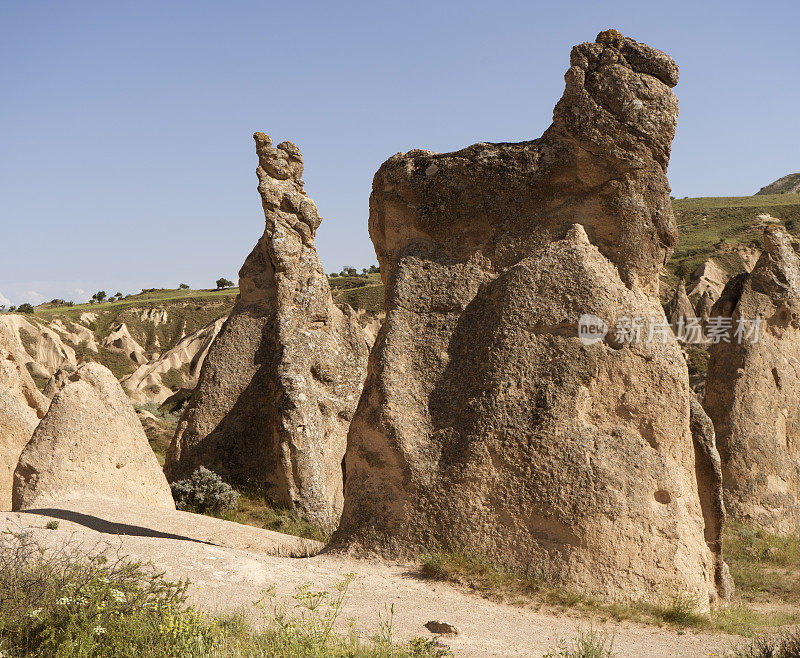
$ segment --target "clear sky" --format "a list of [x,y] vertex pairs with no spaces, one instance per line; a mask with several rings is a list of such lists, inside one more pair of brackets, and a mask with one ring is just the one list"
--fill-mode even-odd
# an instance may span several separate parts
[[800,84],[800,1],[678,0],[671,2],[640,0],[483,1],[301,2],[126,0],[0,0],[0,118],[3,130],[0,151],[0,303],[38,302],[58,297],[80,301],[95,290],[129,293],[147,287],[210,287],[220,275],[232,279],[264,228],[256,185],[253,131],[295,142],[304,153],[306,189],[324,216],[316,242],[326,270],[337,271],[347,263],[361,268],[377,262],[367,233],[368,199],[374,170],[393,153],[418,147],[447,152],[479,141],[518,141],[538,137],[550,123],[553,106],[561,95],[571,47],[610,27],[671,54],[681,66],[679,126],[669,173],[675,196],[749,195],[780,176],[800,170]]

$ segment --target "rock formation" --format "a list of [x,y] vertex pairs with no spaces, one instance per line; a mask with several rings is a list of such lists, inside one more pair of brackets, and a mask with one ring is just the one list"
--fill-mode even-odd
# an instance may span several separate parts
[[[714,423],[723,469],[726,505],[731,516],[774,532],[796,532],[800,527],[800,336],[800,262],[789,235],[778,227],[766,227],[764,234],[764,251],[751,273],[737,276],[730,281],[712,310],[712,322],[717,315],[731,324],[730,341],[711,345],[704,406]],[[734,333],[741,325],[743,329],[740,340]],[[763,321],[757,332],[754,323]]]
[[[447,155],[419,150],[393,156],[377,171],[370,200],[370,229],[386,291],[387,315],[370,356],[367,381],[348,436],[344,512],[331,549],[399,556],[438,546],[478,551],[504,567],[572,585],[586,593],[618,599],[653,598],[679,587],[706,609],[716,595],[718,509],[700,504],[697,462],[704,465],[715,450],[695,451],[689,422],[691,396],[685,359],[669,330],[662,340],[630,342],[622,331],[630,317],[652,318],[663,325],[666,319],[658,299],[659,274],[678,237],[665,174],[679,109],[670,88],[678,82],[678,68],[667,55],[610,30],[573,49],[564,94],[554,110],[554,122],[541,139],[520,143],[480,143]],[[603,340],[579,340],[579,318],[590,313],[612,328]]]
[[734,584],[727,565],[722,558],[724,520],[726,516],[723,491],[723,477],[720,457],[717,448],[713,423],[704,410],[696,395],[690,397],[690,426],[695,452],[696,473],[699,496],[705,522],[705,539],[715,558],[715,579],[719,595],[727,600],[733,592]]
[[670,324],[674,328],[680,326],[684,326],[695,317],[695,311],[693,306],[688,298],[684,281],[682,279],[676,287],[672,297],[667,304],[665,310],[666,316]]
[[52,400],[49,408],[22,452],[14,473],[13,510],[48,507],[67,500],[89,498],[114,500],[137,505],[174,509],[170,488],[133,409],[117,381],[108,369],[96,363],[89,363],[78,368]]
[[166,469],[171,479],[185,476],[202,464],[226,478],[249,481],[263,487],[275,503],[293,507],[316,522],[330,526],[338,520],[342,504],[342,464],[348,427],[361,391],[368,351],[366,338],[349,306],[336,307],[314,245],[314,237],[321,220],[313,201],[304,192],[302,179],[303,161],[298,147],[286,141],[273,148],[269,136],[256,132],[257,172],[267,227],[240,271],[240,292],[235,307],[208,353],[195,393],[180,422],[167,456]]
[[145,349],[135,341],[124,322],[111,327],[111,332],[101,341],[101,345],[109,349],[122,353],[135,363],[141,365],[146,363]]
[[162,377],[172,370],[180,373],[182,387],[191,389],[196,386],[202,366],[210,348],[226,318],[220,318],[214,322],[182,338],[175,347],[140,367],[133,373],[123,378],[121,384],[131,400],[139,404],[153,402],[160,404],[173,395],[175,391],[165,385]]
[[7,313],[0,315],[0,330],[4,337],[5,345],[19,355],[25,355],[25,364],[30,372],[43,377],[48,377],[64,366],[76,367],[77,363],[74,349],[63,343],[60,336],[53,330],[39,323],[32,323],[22,316],[17,314]]
[[74,373],[75,369],[69,367],[60,369],[54,373],[47,382],[42,391],[43,395],[51,401],[55,394],[63,388],[69,380],[70,376]]
[[8,336],[0,329],[0,510],[11,510],[13,473],[21,453],[47,409],[49,402],[37,389],[25,365],[25,359],[9,346]]
[[712,259],[708,259],[692,272],[692,280],[690,284],[687,288],[687,292],[690,298],[697,298],[707,292],[711,295],[712,301],[717,299],[721,293],[725,285],[731,276]]
[[698,301],[695,310],[695,316],[701,320],[703,326],[705,326],[710,317],[711,311],[713,307],[713,300],[709,291],[707,290],[703,292]]

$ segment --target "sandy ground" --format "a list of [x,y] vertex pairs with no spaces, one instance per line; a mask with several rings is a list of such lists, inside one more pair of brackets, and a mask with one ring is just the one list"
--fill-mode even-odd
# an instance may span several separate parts
[[[288,557],[315,551],[314,542],[194,514],[142,508],[131,509],[103,501],[81,501],[62,504],[59,509],[33,510],[22,513],[0,512],[0,531],[29,529],[47,545],[61,545],[69,541],[97,551],[104,545],[134,559],[151,563],[171,579],[190,579],[190,597],[201,608],[216,613],[244,610],[251,616],[264,614],[253,603],[262,598],[265,589],[275,584],[279,598],[288,599],[300,585],[310,584],[314,589],[326,589],[349,573],[356,573],[340,618],[344,630],[348,618],[357,617],[359,629],[368,635],[379,631],[379,614],[385,614],[386,606],[394,605],[393,634],[398,639],[430,635],[423,625],[430,620],[443,620],[459,628],[459,635],[444,639],[456,656],[467,658],[491,656],[541,656],[562,641],[574,637],[580,625],[586,629],[591,621],[570,615],[544,614],[535,610],[490,602],[464,588],[419,579],[412,565],[355,560],[338,556]],[[619,657],[680,657],[722,655],[731,649],[737,638],[724,635],[678,631],[629,623],[594,623],[595,628],[601,627],[614,634],[614,651]],[[46,530],[44,524],[53,519],[60,521],[58,530]]]

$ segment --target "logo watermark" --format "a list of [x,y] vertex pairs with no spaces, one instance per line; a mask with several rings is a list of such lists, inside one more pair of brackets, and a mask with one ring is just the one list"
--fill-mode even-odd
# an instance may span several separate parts
[[752,319],[714,316],[706,320],[696,317],[681,318],[672,325],[665,318],[620,316],[611,333],[607,324],[599,317],[589,314],[585,314],[580,317],[578,325],[578,336],[583,345],[591,345],[605,339],[610,332],[616,344],[639,344],[651,342],[666,343],[673,339],[689,344],[746,343],[757,344],[761,335],[764,320],[760,317]]
[[578,325],[578,335],[581,342],[585,345],[591,345],[603,340],[606,336],[608,332],[608,325],[600,318],[591,314],[585,314],[580,317]]

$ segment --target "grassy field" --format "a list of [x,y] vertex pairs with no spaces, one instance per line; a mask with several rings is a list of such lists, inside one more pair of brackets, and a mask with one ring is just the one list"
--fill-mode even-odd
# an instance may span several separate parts
[[748,197],[715,197],[674,200],[673,205],[680,236],[678,245],[666,268],[668,279],[673,281],[679,277],[688,278],[695,269],[712,255],[718,263],[734,274],[742,271],[741,262],[730,248],[736,245],[746,245],[761,249],[761,238],[764,224],[757,215],[769,215],[780,220],[787,229],[794,234],[800,233],[800,195],[783,194]]
[[120,310],[131,307],[156,306],[169,302],[207,302],[213,300],[229,301],[232,306],[232,301],[239,292],[238,288],[229,288],[221,290],[212,289],[200,290],[162,289],[152,290],[128,296],[113,302],[106,301],[98,304],[50,305],[44,305],[36,307],[36,315],[40,315],[45,319],[56,316],[77,320],[82,313],[89,312],[97,313],[112,310]]

